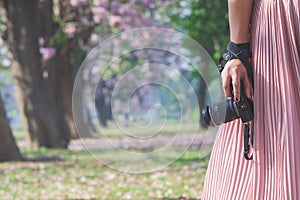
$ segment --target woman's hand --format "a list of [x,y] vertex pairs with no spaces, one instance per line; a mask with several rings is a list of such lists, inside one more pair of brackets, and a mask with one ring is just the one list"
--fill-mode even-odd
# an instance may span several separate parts
[[252,93],[250,80],[249,80],[246,69],[242,63],[239,59],[234,59],[227,62],[221,74],[222,83],[223,89],[227,97],[232,97],[232,95],[230,89],[230,84],[232,81],[233,91],[233,95],[234,99],[236,102],[240,101],[240,85],[242,81],[242,83],[244,88],[245,94],[247,98],[251,99],[252,97],[251,93]]

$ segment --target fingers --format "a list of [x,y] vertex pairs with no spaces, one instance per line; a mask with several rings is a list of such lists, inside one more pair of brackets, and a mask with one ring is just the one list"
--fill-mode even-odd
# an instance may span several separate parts
[[240,75],[237,70],[238,69],[233,70],[235,71],[232,75],[232,81],[233,91],[234,99],[236,102],[240,101],[240,84],[241,82]]
[[251,84],[249,79],[248,76],[245,76],[242,81],[243,83],[244,88],[246,97],[250,99],[252,99],[252,93],[251,95],[252,91]]
[[224,76],[223,78],[222,76],[223,90],[224,92],[227,97],[232,97],[231,89],[230,86],[231,78],[228,76]]
[[[249,78],[248,78],[246,69],[243,65],[239,59],[234,59],[232,60],[227,62],[223,71],[221,75],[224,93],[227,95],[225,96],[231,97],[233,96],[235,101],[240,101],[240,95],[241,81],[242,81],[246,97],[250,99],[251,99],[251,84]],[[232,93],[231,90],[230,85],[232,82]]]

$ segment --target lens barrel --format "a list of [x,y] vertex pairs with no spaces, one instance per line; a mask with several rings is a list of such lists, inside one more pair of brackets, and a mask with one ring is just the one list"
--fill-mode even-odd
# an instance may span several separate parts
[[226,123],[239,118],[239,115],[237,109],[236,104],[233,99],[229,99],[222,101],[212,105],[204,107],[201,112],[202,116],[203,123],[202,123],[204,127],[213,126],[218,126],[224,123]]

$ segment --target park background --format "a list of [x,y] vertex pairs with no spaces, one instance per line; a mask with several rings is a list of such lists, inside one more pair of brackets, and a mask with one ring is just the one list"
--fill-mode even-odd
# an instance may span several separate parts
[[[156,199],[195,199],[200,198],[203,185],[203,181],[209,158],[209,154],[199,157],[199,144],[192,145],[183,155],[169,166],[151,173],[136,174],[126,173],[111,169],[93,158],[90,153],[78,144],[79,137],[75,127],[72,112],[72,91],[77,71],[89,52],[101,41],[115,33],[141,27],[163,27],[182,32],[202,45],[216,63],[226,47],[229,37],[227,2],[219,0],[31,0],[2,0],[0,4],[0,87],[1,94],[0,105],[0,199]],[[104,78],[99,85],[100,96],[99,105],[99,123],[104,127],[111,127],[111,138],[122,140],[122,136],[115,129],[108,104],[106,100],[114,89],[114,83],[124,72],[124,68],[138,64],[146,58],[137,54],[132,54],[120,61],[118,70]],[[215,82],[219,75],[215,67],[204,65],[200,68],[201,76],[208,77],[209,82],[203,83],[197,73],[185,72],[193,83],[199,97],[200,106],[205,104],[206,86],[221,87]],[[154,55],[154,61],[163,63],[168,55]],[[172,134],[172,123],[164,134]],[[88,116],[87,121],[93,121],[96,116]],[[93,123],[86,129],[93,129]],[[90,76],[98,76],[97,71]],[[135,149],[135,143],[130,147]],[[190,115],[197,115],[194,111]]]

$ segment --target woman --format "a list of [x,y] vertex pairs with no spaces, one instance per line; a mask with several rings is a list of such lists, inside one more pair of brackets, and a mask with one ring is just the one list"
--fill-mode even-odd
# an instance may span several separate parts
[[[236,44],[245,43],[250,41],[252,53],[252,64],[254,79],[254,90],[253,94],[254,108],[254,149],[252,162],[243,158],[243,125],[239,119],[221,126],[212,152],[211,158],[207,172],[201,200],[241,200],[245,199],[258,200],[300,200],[300,66],[300,19],[299,14],[300,0],[228,0],[230,31],[230,40]],[[242,80],[247,97],[252,97],[250,82],[246,75],[246,71],[240,60],[234,59],[227,62],[222,74],[222,79],[225,95],[232,96],[228,87],[231,81],[234,87],[234,99],[239,102],[239,84]]]

